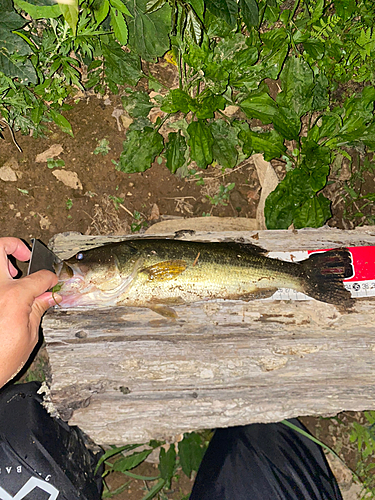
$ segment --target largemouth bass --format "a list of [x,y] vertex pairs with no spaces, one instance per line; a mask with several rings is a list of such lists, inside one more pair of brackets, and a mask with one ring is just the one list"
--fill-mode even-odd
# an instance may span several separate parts
[[77,253],[74,257],[59,264],[56,269],[59,279],[59,293],[63,298],[60,307],[91,306],[116,306],[120,305],[156,308],[164,306],[216,299],[239,299],[248,300],[272,295],[277,289],[285,287],[300,291],[318,300],[335,304],[349,305],[352,300],[350,294],[344,287],[342,280],[352,275],[351,255],[347,249],[338,249],[313,254],[306,260],[294,263],[269,258],[265,255],[266,251],[254,245],[233,242],[207,243],[162,239],[135,239],[106,245],[86,251]]

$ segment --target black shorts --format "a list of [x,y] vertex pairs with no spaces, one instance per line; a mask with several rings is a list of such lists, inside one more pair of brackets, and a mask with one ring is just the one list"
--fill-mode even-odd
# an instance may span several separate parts
[[40,384],[35,382],[25,384],[13,385],[1,390],[0,395],[0,500],[22,499],[33,500],[100,500],[102,485],[101,476],[102,470],[94,473],[100,454],[91,452],[86,445],[83,433],[76,427],[71,427],[61,420],[51,417],[41,404],[43,398],[37,394]]
[[[256,424],[216,430],[199,469],[190,500],[342,500],[341,493],[321,447],[306,437],[282,423]],[[288,421],[307,431],[296,418]]]

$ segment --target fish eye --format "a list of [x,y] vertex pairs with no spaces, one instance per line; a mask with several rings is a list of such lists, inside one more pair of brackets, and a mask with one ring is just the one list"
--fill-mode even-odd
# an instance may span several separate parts
[[84,256],[85,255],[81,252],[77,254],[75,255],[77,256],[75,256],[77,260],[83,260]]

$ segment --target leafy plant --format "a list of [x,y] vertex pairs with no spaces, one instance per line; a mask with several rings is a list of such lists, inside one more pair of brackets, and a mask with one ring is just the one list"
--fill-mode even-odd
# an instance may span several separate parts
[[64,167],[65,165],[65,161],[61,159],[56,159],[56,160],[52,158],[48,158],[47,161],[47,167],[50,169],[61,167]]
[[[15,130],[21,129],[23,133],[33,130],[34,135],[41,135],[44,129],[42,122],[53,121],[67,133],[73,134],[70,124],[61,112],[70,108],[64,102],[67,97],[75,93],[76,88],[93,88],[97,91],[104,91],[107,86],[114,92],[118,93],[118,85],[128,84],[135,85],[142,76],[141,65],[139,55],[123,51],[121,46],[126,44],[128,40],[127,20],[133,17],[125,4],[119,0],[105,0],[99,5],[93,1],[76,0],[69,6],[62,4],[54,5],[48,0],[42,0],[37,4],[21,0],[15,0],[16,13],[11,0],[2,0],[2,10],[4,14],[0,27],[0,113]],[[28,15],[28,20],[23,16],[24,12]]]
[[231,183],[226,186],[222,185],[220,185],[218,193],[213,196],[206,195],[212,205],[216,206],[218,205],[227,206],[227,202],[229,199],[230,195],[230,191],[235,187],[235,183]]
[[111,195],[108,196],[108,197],[113,203],[116,210],[118,210],[121,204],[124,203],[124,198],[118,197]]
[[66,206],[67,210],[69,210],[73,207],[73,203],[72,199],[68,198],[66,202]]
[[372,458],[375,456],[375,411],[367,411],[363,414],[366,420],[366,424],[362,425],[357,422],[353,422],[352,426],[353,426],[350,436],[350,442],[356,444],[359,455],[357,462],[357,468],[356,472],[363,482],[362,498],[364,499],[375,494],[375,480],[374,471],[375,465]]
[[[170,444],[167,448],[164,442],[152,441],[147,445],[128,445],[108,450],[101,458],[98,467],[104,462],[106,465],[106,470],[103,475],[104,480],[113,471],[122,472],[127,478],[144,480],[147,483],[154,483],[149,487],[147,486],[148,491],[142,498],[142,500],[150,500],[158,495],[162,491],[168,491],[171,487],[171,483],[173,478],[176,474],[178,468],[181,467],[183,472],[190,478],[193,471],[197,471],[198,469],[208,444],[206,437],[202,434],[192,433],[185,434],[183,439],[178,445],[178,455],[174,444]],[[145,460],[153,452],[153,449],[160,447],[158,467],[159,471],[157,475],[152,477],[141,476],[131,471]],[[110,491],[105,482],[105,490],[103,494],[103,498],[110,498],[119,493],[129,485],[128,481],[115,491]],[[141,446],[146,449],[129,453]],[[118,457],[115,461],[111,460],[115,457]]]
[[[293,10],[278,10],[275,2],[263,2],[260,12],[265,22],[283,24],[260,33],[253,29],[247,36],[229,29],[232,20],[222,14],[226,22],[218,20],[209,11],[219,12],[207,2],[208,11],[204,17],[205,32],[200,46],[192,37],[176,34],[172,39],[172,51],[178,64],[180,87],[169,91],[160,104],[165,116],[153,125],[147,117],[152,105],[146,93],[134,93],[124,99],[125,109],[134,119],[125,142],[118,169],[126,172],[145,171],[159,154],[165,155],[167,167],[172,171],[186,175],[192,161],[202,169],[215,162],[226,168],[232,168],[240,161],[254,153],[263,153],[266,160],[283,159],[286,165],[286,176],[266,201],[266,223],[269,228],[286,228],[293,223],[295,227],[319,227],[331,216],[330,202],[321,191],[326,185],[331,165],[340,154],[350,158],[349,147],[373,150],[374,98],[372,89],[368,88],[337,103],[333,97],[339,62],[334,72],[329,64],[332,54],[321,47],[322,42],[336,30],[349,28],[349,24],[358,13],[363,32],[361,48],[371,54],[372,47],[368,28],[363,28],[368,21],[369,7],[362,2],[357,8],[348,3],[346,10],[339,5],[335,14],[324,15],[329,4],[321,0],[307,3],[307,8],[298,11],[300,1],[296,1]],[[224,114],[228,105],[238,105],[249,121],[231,119]],[[271,97],[265,78],[274,79],[279,78],[280,91],[276,97]],[[266,128],[260,130],[250,126],[253,119],[260,120]],[[169,127],[179,129],[162,136],[159,129]]]
[[109,143],[108,139],[104,138],[99,140],[98,141],[98,146],[94,149],[93,154],[98,155],[98,154],[102,154],[103,156],[108,154],[111,148],[109,147]]
[[132,222],[130,227],[132,233],[137,232],[144,228],[147,228],[148,226],[147,222],[144,218],[143,214],[142,214],[136,210],[135,210],[133,214],[133,222]]

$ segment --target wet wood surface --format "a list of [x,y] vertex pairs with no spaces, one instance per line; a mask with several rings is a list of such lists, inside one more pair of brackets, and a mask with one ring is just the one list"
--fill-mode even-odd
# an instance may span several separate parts
[[[315,301],[275,301],[269,300],[204,302],[176,307],[177,320],[167,319],[146,308],[124,308],[51,310],[44,316],[43,327],[51,368],[51,400],[64,419],[80,427],[99,444],[143,443],[153,438],[169,438],[185,431],[260,422],[269,422],[302,415],[331,415],[343,410],[375,409],[375,302],[371,299],[358,299],[352,311],[346,312],[331,305]],[[273,251],[375,245],[375,228],[362,228],[354,231],[322,230],[197,233],[184,238],[207,241],[243,238]],[[55,237],[53,249],[59,254],[68,257],[89,244],[101,244],[107,240],[71,234]]]

